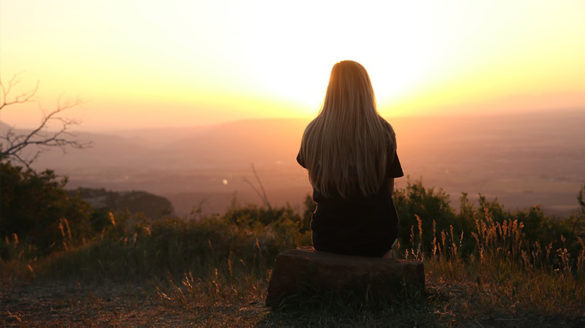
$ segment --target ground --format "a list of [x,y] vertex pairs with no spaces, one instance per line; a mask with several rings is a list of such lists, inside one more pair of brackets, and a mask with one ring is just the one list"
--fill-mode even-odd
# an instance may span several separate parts
[[265,307],[260,296],[265,292],[261,290],[257,295],[238,300],[203,302],[192,299],[187,304],[160,295],[171,295],[172,291],[164,290],[152,283],[129,284],[109,283],[89,284],[58,281],[37,281],[32,283],[16,282],[4,282],[0,294],[0,326],[5,327],[341,327],[432,327],[437,326],[478,327],[585,327],[585,311],[581,317],[570,317],[537,314],[530,311],[496,311],[482,307],[477,287],[466,285],[432,284],[428,286],[426,300],[404,306],[398,305],[381,310],[360,310],[338,313],[333,308],[318,311],[286,310],[275,310]]

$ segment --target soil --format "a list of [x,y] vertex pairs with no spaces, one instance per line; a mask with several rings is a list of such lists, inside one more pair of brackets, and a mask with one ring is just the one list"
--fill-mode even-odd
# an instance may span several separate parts
[[[160,300],[157,296],[154,288],[125,284],[109,284],[91,285],[67,282],[36,282],[32,284],[21,283],[13,284],[3,283],[0,292],[0,327],[195,327],[208,326],[213,322],[204,309],[191,309],[186,312],[184,307],[172,306]],[[232,322],[235,326],[247,326],[252,323],[245,318],[253,319],[268,310],[261,304],[247,306],[235,305],[223,307],[222,312],[234,321],[239,321],[242,325]]]

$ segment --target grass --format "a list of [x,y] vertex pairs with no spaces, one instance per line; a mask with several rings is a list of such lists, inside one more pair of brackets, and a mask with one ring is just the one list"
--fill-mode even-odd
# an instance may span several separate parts
[[[50,322],[56,326],[100,326],[106,322],[114,326],[148,325],[165,326],[236,327],[382,327],[394,326],[423,327],[467,326],[472,327],[585,326],[585,245],[580,237],[575,241],[561,241],[560,248],[524,239],[525,223],[515,220],[496,221],[487,212],[482,219],[476,219],[471,233],[458,232],[453,226],[438,231],[434,222],[430,247],[423,242],[423,219],[419,218],[410,228],[409,248],[396,245],[393,256],[424,262],[427,288],[425,295],[392,300],[359,298],[350,294],[340,295],[314,294],[300,295],[273,309],[266,308],[263,304],[274,258],[282,250],[310,244],[310,232],[299,229],[300,223],[282,209],[273,217],[263,212],[263,223],[254,220],[257,209],[244,208],[223,217],[213,217],[198,221],[171,219],[138,225],[113,217],[111,226],[90,242],[39,258],[27,256],[27,246],[19,243],[17,236],[5,240],[3,247],[13,254],[10,260],[0,262],[2,283],[0,323],[5,325],[44,326],[48,318],[53,318],[57,306],[58,318]],[[562,245],[576,241],[579,247],[572,254]],[[43,308],[33,308],[34,298],[48,304]],[[45,289],[45,294],[25,299],[21,295],[34,294]],[[62,292],[60,285],[76,286]],[[81,314],[88,319],[82,322],[75,321]],[[70,299],[64,306],[63,297]]]

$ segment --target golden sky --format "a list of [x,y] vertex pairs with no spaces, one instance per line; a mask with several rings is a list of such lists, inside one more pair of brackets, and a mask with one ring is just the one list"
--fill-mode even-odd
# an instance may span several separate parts
[[40,108],[51,109],[59,97],[66,99],[82,98],[84,104],[69,112],[69,116],[83,120],[82,129],[112,129],[157,126],[196,125],[245,118],[272,117],[309,117],[315,115],[321,103],[331,67],[337,60],[352,59],[361,62],[370,74],[383,116],[414,115],[466,114],[585,108],[585,1],[333,1],[269,1],[221,0],[199,1],[177,0],[156,1],[104,0],[0,0],[0,72],[4,81],[20,71],[21,91],[40,81],[38,103],[5,109],[0,120],[18,126],[31,125],[38,121]]

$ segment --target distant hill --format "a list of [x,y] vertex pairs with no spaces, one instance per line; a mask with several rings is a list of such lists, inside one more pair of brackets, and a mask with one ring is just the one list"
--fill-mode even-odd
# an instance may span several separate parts
[[82,140],[91,140],[93,144],[92,148],[81,150],[67,150],[66,155],[58,151],[44,153],[35,166],[39,168],[64,168],[74,171],[81,167],[86,168],[97,167],[115,170],[119,168],[166,169],[182,169],[230,167],[237,161],[247,166],[251,163],[271,163],[290,159],[290,148],[297,148],[307,121],[298,119],[250,120],[232,122],[204,127],[195,127],[191,130],[187,128],[176,129],[172,128],[150,129],[116,132],[122,134],[106,133],[92,133],[78,132],[76,137]]
[[11,126],[1,121],[0,122],[0,133],[1,133],[9,129],[10,127]]
[[114,211],[128,211],[132,213],[140,213],[151,219],[158,219],[166,216],[170,216],[174,215],[174,209],[169,199],[146,192],[140,191],[115,192],[102,189],[78,188],[74,190],[68,190],[69,194],[78,196],[89,203],[94,209]]

